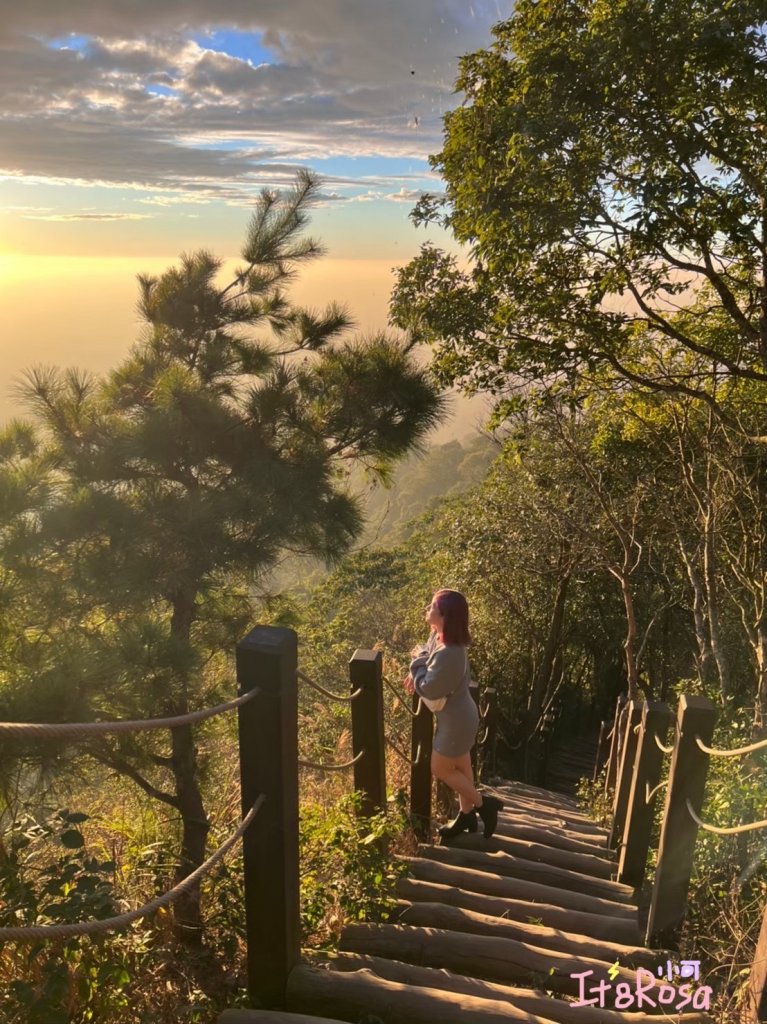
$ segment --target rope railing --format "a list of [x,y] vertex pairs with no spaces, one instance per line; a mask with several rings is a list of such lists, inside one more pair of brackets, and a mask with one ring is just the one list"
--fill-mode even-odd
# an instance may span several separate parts
[[396,752],[401,759],[411,766],[415,766],[421,762],[422,745],[419,743],[416,751],[416,755],[414,759],[409,757],[389,736],[385,736],[385,740],[392,750]]
[[653,737],[656,744],[663,754],[670,754],[673,752],[674,748],[673,744],[669,746],[664,745],[658,736],[657,733],[653,733]]
[[69,938],[86,935],[102,934],[111,931],[121,930],[134,921],[149,915],[173,902],[196,886],[199,881],[223,859],[232,847],[244,834],[258,813],[266,798],[261,794],[234,833],[197,868],[170,890],[139,908],[108,918],[79,923],[9,927],[0,927],[0,941],[33,941],[39,939]]
[[699,827],[706,831],[721,835],[734,835],[756,830],[767,827],[767,819],[761,821],[743,825],[730,827],[718,827],[703,822],[697,814],[688,798],[686,802],[687,809],[690,815]]
[[305,760],[300,758],[296,759],[299,766],[309,769],[330,772],[344,770],[353,767],[367,752],[363,749],[352,759],[347,762],[340,764],[326,764]]
[[695,736],[695,740],[699,749],[710,756],[725,757],[729,757],[740,756],[767,747],[767,739],[759,741],[745,747],[735,748],[730,750],[716,749],[709,746],[702,741],[699,736]]
[[401,703],[405,710],[411,717],[416,718],[420,713],[423,706],[423,700],[419,697],[416,709],[415,711],[408,707],[406,701],[400,692],[390,681],[386,676],[382,676],[384,684]]
[[645,804],[649,804],[655,795],[657,793],[666,786],[667,782],[665,780],[657,784],[651,791],[649,788],[649,784],[645,781]]
[[135,720],[120,720],[85,723],[18,723],[0,722],[0,733],[7,735],[26,738],[71,736],[80,737],[97,734],[135,732],[173,728],[202,721],[240,707],[252,699],[261,692],[257,687],[236,698],[209,708],[176,716]]
[[360,687],[349,695],[343,695],[334,693],[328,690],[301,671],[297,669],[297,676],[302,681],[318,692],[322,694],[328,699],[344,703],[350,703],[360,695],[362,691]]

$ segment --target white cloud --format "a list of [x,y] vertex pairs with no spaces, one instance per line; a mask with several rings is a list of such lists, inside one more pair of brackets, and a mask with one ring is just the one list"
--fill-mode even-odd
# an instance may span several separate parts
[[132,213],[86,213],[75,213],[27,214],[24,219],[50,221],[131,221],[151,219],[153,215]]

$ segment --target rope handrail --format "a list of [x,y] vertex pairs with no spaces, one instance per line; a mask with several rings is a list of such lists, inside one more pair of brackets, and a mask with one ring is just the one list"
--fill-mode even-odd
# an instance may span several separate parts
[[297,675],[299,679],[329,699],[345,703],[350,703],[361,694],[362,690],[360,687],[350,695],[342,695],[331,692],[313,680],[300,670],[297,670]]
[[102,933],[121,929],[136,920],[149,915],[177,899],[188,891],[224,857],[235,843],[240,839],[253,821],[265,800],[265,795],[261,794],[233,834],[197,868],[170,890],[141,907],[113,917],[85,922],[57,925],[44,925],[9,927],[0,927],[0,941],[16,940],[24,941],[42,939],[65,938]]
[[146,719],[72,723],[20,723],[0,722],[0,733],[24,737],[55,736],[85,736],[95,734],[147,731],[171,728],[204,720],[240,707],[262,691],[257,687],[234,699],[212,707],[178,716]]
[[363,748],[355,757],[349,761],[341,764],[331,764],[331,765],[314,762],[298,758],[298,763],[301,767],[328,772],[342,770],[350,768],[355,764],[367,753]]
[[687,809],[689,813],[698,826],[706,831],[721,835],[734,835],[767,827],[767,819],[757,822],[726,828],[714,826],[706,823],[701,820],[694,810],[688,797],[686,803]]
[[383,676],[383,682],[391,692],[395,695],[409,715],[414,718],[418,717],[423,706],[422,698],[419,695],[418,703],[415,711],[408,707],[407,703],[399,691],[390,681],[386,676]]
[[673,744],[669,746],[664,745],[656,733],[654,733],[653,736],[655,742],[658,747],[663,753],[668,754],[672,753],[674,749]]
[[645,803],[649,804],[652,799],[658,791],[662,789],[666,784],[666,780],[659,782],[651,791],[649,788],[649,783],[645,782]]
[[411,766],[415,766],[419,764],[421,760],[422,746],[420,742],[417,747],[415,759],[408,757],[404,752],[389,736],[385,736],[386,743],[397,753],[400,758]]
[[748,746],[729,750],[716,749],[708,746],[696,735],[695,739],[698,747],[701,751],[711,756],[727,757],[738,756],[749,753],[762,748],[767,747],[767,739],[756,742]]

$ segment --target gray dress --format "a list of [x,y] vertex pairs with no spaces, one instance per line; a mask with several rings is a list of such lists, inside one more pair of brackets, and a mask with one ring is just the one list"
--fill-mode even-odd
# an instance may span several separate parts
[[436,732],[433,743],[433,749],[443,756],[458,758],[469,752],[474,744],[479,724],[479,716],[476,704],[469,690],[470,673],[466,648],[460,645],[437,646],[430,654],[423,654],[411,661],[410,670],[417,694],[430,700],[447,696],[447,702],[441,711],[435,712]]

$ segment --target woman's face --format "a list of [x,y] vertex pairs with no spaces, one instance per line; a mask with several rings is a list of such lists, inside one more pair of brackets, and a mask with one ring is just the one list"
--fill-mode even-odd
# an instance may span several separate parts
[[426,620],[429,625],[438,632],[441,633],[444,622],[444,616],[440,613],[435,599],[432,600],[426,611]]

